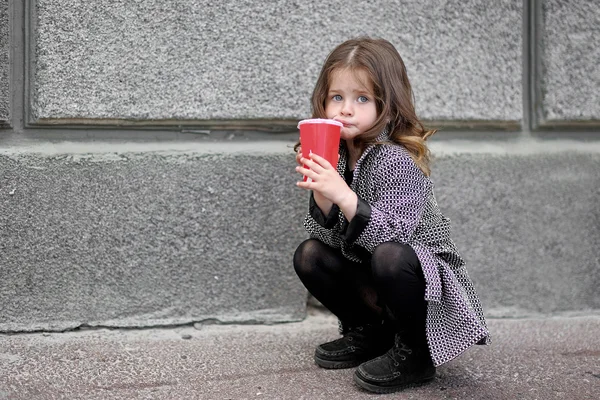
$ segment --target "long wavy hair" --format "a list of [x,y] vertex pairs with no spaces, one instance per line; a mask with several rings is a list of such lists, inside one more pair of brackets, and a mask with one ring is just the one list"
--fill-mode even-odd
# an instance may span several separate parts
[[399,53],[389,41],[382,39],[375,39],[367,37],[359,37],[345,42],[336,47],[328,56],[323,66],[313,91],[311,102],[313,118],[327,118],[325,112],[325,102],[328,95],[332,73],[337,70],[348,69],[352,71],[365,71],[370,79],[374,92],[378,117],[372,127],[354,139],[354,144],[360,148],[362,153],[367,146],[373,144],[379,144],[376,139],[385,128],[389,131],[388,140],[404,146],[409,152],[417,165],[425,175],[430,176],[430,152],[425,141],[437,130],[427,130],[416,115],[414,104],[414,95],[408,77],[405,65]]

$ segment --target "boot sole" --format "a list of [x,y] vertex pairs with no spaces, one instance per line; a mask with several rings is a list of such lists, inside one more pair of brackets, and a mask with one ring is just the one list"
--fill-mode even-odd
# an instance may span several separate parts
[[356,367],[365,361],[360,360],[350,361],[334,361],[322,359],[315,355],[314,358],[315,362],[319,367],[327,369],[344,369]]
[[354,382],[360,387],[371,392],[381,394],[387,394],[392,393],[406,389],[420,386],[427,383],[434,379],[435,375],[435,370],[430,376],[426,376],[415,382],[410,383],[401,385],[393,386],[380,386],[364,381],[358,374],[354,373]]

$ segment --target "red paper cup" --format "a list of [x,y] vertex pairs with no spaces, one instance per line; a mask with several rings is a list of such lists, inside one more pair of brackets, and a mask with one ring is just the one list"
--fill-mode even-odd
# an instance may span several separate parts
[[[300,140],[303,158],[309,158],[310,153],[314,153],[324,158],[335,168],[337,167],[341,128],[343,127],[343,124],[337,121],[329,119],[308,119],[299,121],[298,128],[300,131]],[[304,181],[307,181],[307,177],[304,175]]]

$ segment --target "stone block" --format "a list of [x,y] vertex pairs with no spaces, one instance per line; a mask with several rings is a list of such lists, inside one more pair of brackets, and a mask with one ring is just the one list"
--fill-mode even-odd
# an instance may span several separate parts
[[315,81],[325,57],[336,45],[349,38],[362,35],[386,38],[394,44],[404,58],[416,96],[417,110],[422,118],[472,124],[477,121],[519,124],[522,118],[521,82],[522,2],[514,0],[490,2],[478,0],[440,2],[436,0],[359,1],[349,6],[346,1],[300,2],[288,0],[261,2],[151,0],[139,2],[36,0],[37,29],[33,37],[32,49],[36,49],[30,107],[33,122],[40,124],[140,124],[169,125],[218,123],[239,120],[251,121],[292,120],[307,117],[310,112],[309,100]]
[[600,126],[600,70],[597,63],[600,58],[600,49],[597,44],[600,33],[600,8],[596,0],[583,0],[572,2],[566,2],[558,0],[541,1],[540,47],[539,52],[541,56],[541,71],[539,92],[541,96],[540,125],[544,126],[579,125],[591,125]]
[[125,326],[136,327],[188,323],[212,319],[225,323],[271,323],[301,320],[305,314],[307,294],[293,270],[292,254],[305,235],[301,222],[308,199],[294,186],[293,153],[284,154],[242,155],[137,153],[89,155],[42,155],[36,154],[0,155],[0,273],[0,331],[60,330],[84,326]]
[[[122,144],[38,145],[0,151],[0,274],[0,331],[59,330],[83,326],[145,326],[188,323],[205,320],[269,323],[303,319],[308,296],[292,268],[292,255],[297,245],[306,237],[302,224],[308,196],[296,187],[290,143],[197,143],[179,144]],[[564,150],[537,145],[533,151],[522,151],[529,145],[516,142],[512,151],[489,152],[478,145],[452,152],[445,141],[432,143],[436,156],[432,176],[440,209],[452,220],[452,233],[489,316],[510,317],[585,312],[600,309],[598,255],[600,216],[600,151],[597,143]]]
[[578,151],[566,151],[560,153],[508,154],[459,154],[440,158],[433,169],[437,197],[441,208],[452,221],[452,233],[465,261],[488,316],[505,317],[517,317],[600,310],[600,268],[597,248],[600,243],[600,190],[600,152],[582,153]]

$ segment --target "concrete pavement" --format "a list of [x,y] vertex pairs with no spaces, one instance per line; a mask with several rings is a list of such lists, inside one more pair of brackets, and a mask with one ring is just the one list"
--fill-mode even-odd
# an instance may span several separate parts
[[311,399],[344,400],[380,398],[415,399],[600,399],[600,316],[558,317],[535,319],[493,319],[488,322],[494,343],[489,346],[476,346],[451,362],[440,367],[436,379],[428,385],[389,395],[375,395],[362,391],[352,383],[353,369],[332,371],[320,369],[312,361],[313,348],[320,342],[335,338],[337,334],[337,320],[329,313],[310,307],[308,316],[303,322],[275,325],[209,325],[127,330],[92,329],[60,333],[39,333],[0,335],[0,399],[200,399],[204,400],[241,399]]

